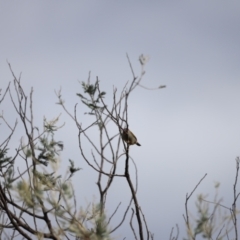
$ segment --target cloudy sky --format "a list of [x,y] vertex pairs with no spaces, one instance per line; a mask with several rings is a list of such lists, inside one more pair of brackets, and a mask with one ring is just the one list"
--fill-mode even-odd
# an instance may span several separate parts
[[[150,59],[145,68],[146,72],[142,84],[150,89],[167,84],[167,88],[151,91],[138,87],[129,98],[129,125],[137,136],[142,147],[131,147],[131,154],[138,166],[139,189],[138,194],[140,204],[149,224],[150,231],[154,233],[156,239],[168,239],[172,227],[179,223],[181,237],[186,236],[183,217],[186,193],[191,191],[204,174],[208,175],[191,199],[191,207],[199,193],[209,194],[208,199],[212,199],[215,181],[221,183],[219,195],[223,196],[225,205],[230,207],[232,203],[232,187],[235,175],[235,159],[240,153],[240,13],[240,2],[219,0],[185,1],[99,1],[0,1],[0,78],[1,88],[5,88],[12,79],[7,63],[10,63],[16,75],[22,74],[22,83],[27,93],[34,87],[35,124],[41,126],[43,115],[50,119],[62,112],[61,121],[67,123],[59,135],[65,143],[65,150],[62,156],[62,167],[65,167],[69,158],[73,159],[83,170],[73,181],[79,188],[79,199],[85,199],[81,205],[97,196],[96,175],[85,164],[79,153],[77,141],[77,129],[59,106],[55,104],[57,100],[54,90],[62,89],[62,94],[70,111],[79,100],[75,94],[82,91],[79,82],[86,80],[90,70],[93,82],[98,75],[102,90],[107,92],[107,100],[111,106],[113,85],[120,90],[132,77],[126,56],[128,52],[136,75],[140,74],[139,54],[149,55]],[[119,199],[129,194],[125,184],[120,181],[111,191],[112,204],[108,205],[109,215],[118,203],[115,196]],[[9,121],[13,123],[15,118],[13,109],[8,98],[0,107]],[[122,230],[113,235],[120,239],[125,236],[129,239],[134,239],[127,223]],[[23,134],[20,127],[11,144],[14,149]],[[87,117],[83,113],[79,118],[84,123]],[[79,112],[87,111],[83,106],[79,106]],[[193,207],[192,214],[197,214]],[[0,131],[5,132],[1,125]]]

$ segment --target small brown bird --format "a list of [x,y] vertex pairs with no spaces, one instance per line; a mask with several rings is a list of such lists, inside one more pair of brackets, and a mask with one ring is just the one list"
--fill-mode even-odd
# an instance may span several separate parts
[[127,144],[132,145],[137,144],[135,145],[141,146],[138,142],[136,137],[129,129],[125,128],[124,128],[122,132],[122,138]]

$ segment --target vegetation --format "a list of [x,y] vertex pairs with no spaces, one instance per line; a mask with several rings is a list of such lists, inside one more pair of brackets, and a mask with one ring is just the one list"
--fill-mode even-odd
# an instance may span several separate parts
[[[64,110],[76,127],[78,134],[78,142],[81,155],[91,169],[96,172],[99,197],[97,202],[90,203],[86,209],[77,206],[77,198],[71,181],[77,174],[81,174],[81,166],[75,166],[75,162],[69,158],[69,168],[64,178],[57,173],[60,153],[65,149],[63,140],[56,139],[56,132],[61,130],[63,125],[58,126],[59,116],[51,120],[44,119],[42,128],[35,125],[34,116],[33,88],[28,96],[21,85],[21,75],[17,79],[9,63],[10,71],[13,77],[13,83],[9,84],[5,90],[0,92],[0,106],[8,93],[16,113],[16,121],[12,126],[2,113],[0,128],[7,128],[9,132],[7,136],[0,135],[0,175],[1,179],[0,188],[0,239],[53,239],[58,240],[62,239],[101,240],[113,239],[113,233],[122,226],[125,221],[129,220],[129,226],[135,239],[154,239],[154,235],[150,230],[140,205],[137,193],[138,179],[136,164],[129,154],[129,145],[122,140],[121,135],[123,129],[129,127],[128,118],[128,98],[137,86],[145,88],[140,84],[145,73],[144,67],[148,59],[142,54],[139,59],[141,66],[140,76],[136,77],[130,61],[127,57],[133,78],[131,82],[124,87],[119,95],[116,88],[113,92],[113,101],[111,107],[105,101],[106,92],[102,91],[98,79],[92,83],[89,75],[88,81],[82,83],[83,93],[76,93],[80,100],[88,109],[87,114],[93,117],[92,122],[86,127],[78,120],[77,104],[72,113],[66,108],[61,91],[56,92],[58,103]],[[188,203],[193,193],[206,175],[199,182],[190,194],[186,196],[184,220],[186,224],[186,239],[197,239],[201,238],[212,239],[238,239],[237,206],[237,201],[240,194],[237,189],[239,166],[239,158],[237,158],[236,175],[233,192],[233,203],[230,208],[223,205],[217,195],[213,201],[206,200],[206,196],[200,195],[195,203],[198,214],[196,219],[189,217]],[[124,179],[131,193],[128,206],[122,212],[122,217],[116,226],[110,228],[110,224],[119,208],[121,202],[110,216],[106,214],[107,206],[106,202],[114,181],[119,178]],[[12,146],[11,141],[17,128],[21,128],[25,136],[18,147]],[[179,228],[177,224],[170,234],[170,240],[179,239]],[[109,127],[112,123],[118,130],[114,135],[110,134]],[[118,169],[120,160],[124,162],[124,171],[119,173]],[[90,138],[89,131],[93,128],[97,129],[94,138]],[[227,209],[228,213],[220,217],[218,209]],[[130,163],[135,169],[135,176],[129,173]],[[91,147],[87,149],[83,143],[86,140]],[[15,154],[9,155],[9,149],[15,149]],[[159,90],[166,86],[158,86]]]

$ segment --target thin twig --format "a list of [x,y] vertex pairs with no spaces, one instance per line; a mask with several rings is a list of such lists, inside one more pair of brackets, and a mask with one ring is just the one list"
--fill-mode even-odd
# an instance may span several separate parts
[[130,226],[134,235],[135,239],[136,240],[137,240],[137,238],[134,227],[133,226],[132,222],[133,220],[134,210],[132,207],[132,212],[130,222]]
[[240,158],[238,156],[236,159],[236,172],[235,181],[233,187],[234,201],[233,199],[232,210],[233,222],[235,233],[235,239],[238,240],[238,236],[237,221],[237,215],[236,202],[239,195],[239,192],[237,195],[236,190],[236,188],[238,179],[239,167]]
[[183,214],[184,218],[184,219],[188,228],[189,231],[190,228],[189,221],[188,208],[187,203],[188,205],[188,201],[191,197],[194,192],[203,180],[207,175],[207,172],[201,179],[190,194],[189,196],[187,192],[186,197],[185,206],[185,210],[186,218]]

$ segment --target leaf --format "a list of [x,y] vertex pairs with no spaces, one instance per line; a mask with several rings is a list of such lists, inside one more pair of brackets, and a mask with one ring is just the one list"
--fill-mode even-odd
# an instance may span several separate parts
[[79,96],[79,97],[87,100],[87,98],[85,98],[82,94],[78,93],[75,95]]
[[82,104],[83,103],[87,106],[89,107],[89,104],[86,102],[82,100]]

